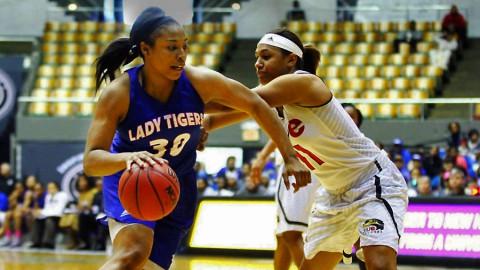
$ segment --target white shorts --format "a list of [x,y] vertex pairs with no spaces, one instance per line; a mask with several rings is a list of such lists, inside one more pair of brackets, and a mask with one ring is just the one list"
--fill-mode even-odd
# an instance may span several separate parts
[[393,163],[385,158],[377,163],[381,170],[374,176],[358,183],[352,188],[341,194],[333,194],[321,187],[317,190],[315,201],[315,208],[310,217],[310,222],[305,239],[304,251],[306,259],[312,259],[319,251],[334,252],[341,252],[345,249],[349,251],[360,236],[360,246],[382,245],[389,246],[397,252],[400,238],[403,232],[403,222],[408,203],[407,188],[405,180]]
[[312,209],[315,196],[315,192],[318,188],[320,184],[317,178],[312,173],[312,182],[306,186],[301,188],[295,193],[293,192],[294,188],[292,186],[288,191],[286,188],[282,176],[283,164],[279,168],[277,183],[276,201],[277,211],[277,223],[276,234],[278,235],[288,231],[294,231],[305,232],[307,229],[309,217]]

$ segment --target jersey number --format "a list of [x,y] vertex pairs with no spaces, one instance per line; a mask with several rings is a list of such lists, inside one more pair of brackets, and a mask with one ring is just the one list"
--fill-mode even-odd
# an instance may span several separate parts
[[[170,150],[170,155],[174,157],[174,156],[178,156],[181,152],[190,138],[192,136],[188,133],[184,133],[179,135],[173,140],[173,144]],[[163,157],[166,151],[167,151],[166,147],[168,146],[169,142],[167,139],[158,139],[150,141],[150,146],[152,146],[155,150],[159,151],[155,154],[159,157]]]
[[297,157],[311,170],[315,170],[315,168],[307,159],[303,154],[305,154],[311,158],[313,160],[319,165],[321,165],[325,162],[322,160],[313,154],[313,153],[297,144],[293,147],[297,150],[296,153]]

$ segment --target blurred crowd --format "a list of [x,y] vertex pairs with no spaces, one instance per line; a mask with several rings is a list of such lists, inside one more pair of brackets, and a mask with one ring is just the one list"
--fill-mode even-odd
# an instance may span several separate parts
[[[80,173],[74,180],[75,186],[73,198],[60,189],[58,181],[42,182],[34,175],[28,175],[21,180],[16,180],[8,163],[1,163],[0,171],[0,246],[53,249],[61,243],[61,248],[83,250],[105,250],[108,239],[108,229],[97,222],[97,218],[103,215],[102,178],[92,178]],[[386,148],[378,141],[377,146],[385,150],[402,174],[409,188],[409,197],[426,197],[479,196],[480,170],[480,136],[477,128],[462,132],[459,123],[451,122],[448,126],[449,134],[445,141],[435,145],[419,148],[407,147],[400,138],[395,138]],[[197,175],[197,187],[199,199],[205,196],[275,197],[278,176],[273,154],[266,164],[259,183],[253,182],[250,177],[251,163],[246,161],[241,167],[236,167],[237,161],[232,155],[225,160],[225,166],[213,174],[208,174],[204,163],[197,162],[195,168]]]
[[10,164],[3,162],[0,166],[0,246],[7,247],[24,247],[50,249],[55,249],[57,244],[61,243],[64,248],[83,250],[105,250],[108,236],[108,229],[97,223],[96,218],[103,214],[102,178],[91,178],[83,174],[77,175],[75,181],[75,195],[72,199],[66,192],[62,191],[57,181],[51,181],[44,184],[34,175],[28,175],[23,180],[18,180],[13,176]]
[[[396,138],[386,147],[380,142],[376,142],[377,146],[386,151],[404,177],[408,185],[410,197],[442,196],[479,196],[480,170],[480,138],[478,129],[471,129],[466,134],[462,132],[459,123],[451,122],[448,126],[449,134],[445,141],[435,145],[418,148],[406,147],[401,138]],[[275,196],[277,175],[273,157],[268,161],[267,165],[263,171],[261,183],[256,184],[249,178],[250,168],[250,163],[244,163],[241,168],[235,167],[236,159],[232,156],[225,161],[225,166],[218,173],[210,175],[206,173],[205,164],[201,163],[196,163],[198,196]]]

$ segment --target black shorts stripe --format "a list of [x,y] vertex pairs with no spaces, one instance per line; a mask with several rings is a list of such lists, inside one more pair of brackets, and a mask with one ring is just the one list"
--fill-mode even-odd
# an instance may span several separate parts
[[386,199],[385,199],[381,197],[381,193],[380,176],[379,178],[376,174],[374,177],[375,177],[376,195],[377,199],[381,200],[387,209],[387,210],[389,213],[395,226],[396,231],[399,238],[401,238],[401,236],[398,229],[398,226],[394,217],[393,209],[392,208]]
[[[281,185],[284,183],[280,183],[278,184],[277,195],[276,193],[279,206],[283,214],[284,218],[287,223],[287,224],[294,225],[298,225],[308,227],[308,224],[303,222],[295,221],[290,220],[288,219],[281,201],[280,197],[280,193]],[[281,179],[278,181],[282,181]]]

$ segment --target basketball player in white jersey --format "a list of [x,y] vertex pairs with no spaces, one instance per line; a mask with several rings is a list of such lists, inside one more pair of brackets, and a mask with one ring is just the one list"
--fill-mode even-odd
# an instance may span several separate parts
[[[296,70],[301,70],[303,65],[312,60],[297,36],[288,30],[279,30],[266,34],[258,43],[256,53],[257,60],[255,66],[262,86],[256,88],[257,93],[272,107],[282,107],[291,141],[299,157],[317,178],[321,185],[316,191],[314,209],[311,214],[304,245],[304,258],[301,264],[300,270],[321,269],[334,269],[342,258],[342,251],[352,246],[359,237],[365,260],[368,269],[396,269],[396,259],[398,247],[403,228],[403,221],[408,202],[406,183],[401,174],[384,152],[377,148],[372,140],[364,136],[328,88],[320,78],[311,74],[294,74]],[[228,120],[218,120],[213,114],[204,125],[207,130],[243,119],[237,112]]]

